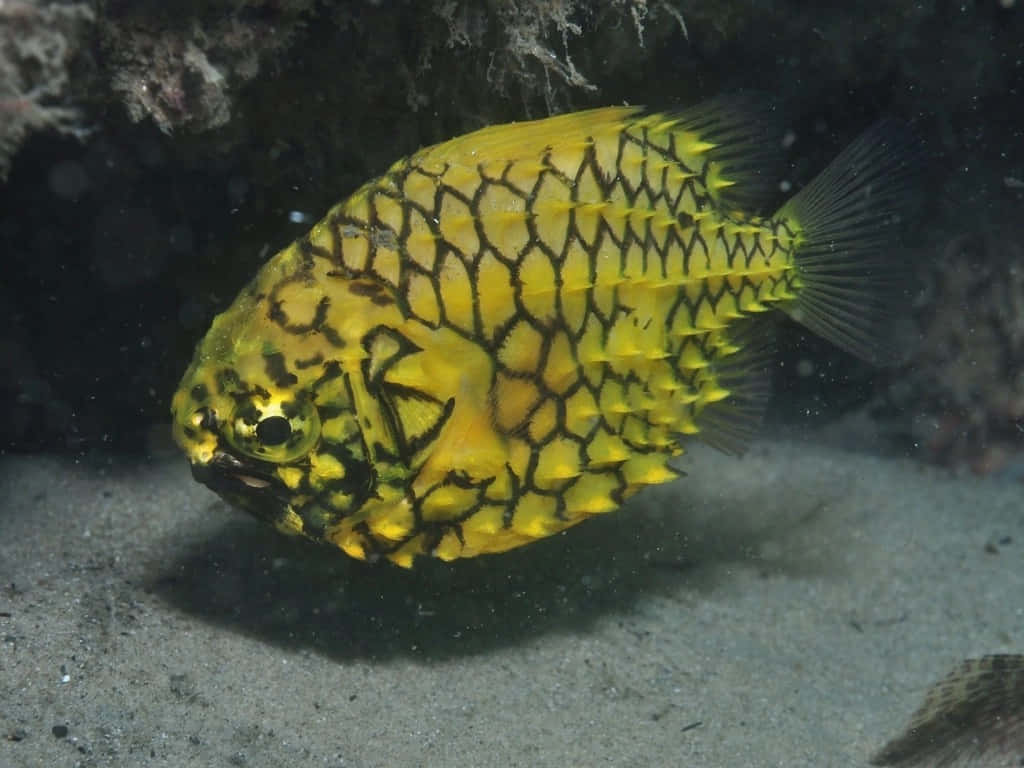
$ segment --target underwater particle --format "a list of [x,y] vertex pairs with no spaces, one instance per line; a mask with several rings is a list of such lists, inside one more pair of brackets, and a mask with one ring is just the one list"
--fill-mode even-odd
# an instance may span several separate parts
[[178,321],[183,328],[190,330],[198,327],[208,320],[205,306],[200,301],[193,299],[185,299],[179,308],[178,313]]
[[98,276],[108,287],[117,288],[132,286],[153,279],[162,272],[166,265],[170,240],[156,216],[149,207],[109,205],[100,210],[94,226],[94,262]]
[[51,167],[48,176],[49,185],[50,189],[55,196],[64,200],[77,201],[87,189],[90,183],[87,172],[82,164],[74,161],[65,161],[57,163]]
[[173,399],[174,437],[189,458],[194,476],[223,497],[283,531],[335,545],[357,559],[387,558],[404,567],[424,553],[447,560],[510,550],[615,509],[637,491],[678,477],[671,463],[692,435],[730,453],[741,453],[756,430],[767,397],[771,331],[768,310],[780,309],[815,332],[867,360],[883,359],[886,339],[877,326],[889,299],[871,283],[890,261],[885,253],[914,177],[914,140],[894,122],[882,122],[853,143],[817,178],[770,217],[752,214],[773,194],[773,181],[762,170],[778,147],[753,103],[723,98],[676,113],[648,115],[633,107],[613,107],[488,128],[418,151],[335,207],[310,232],[269,260],[228,310],[214,319]]
[[237,176],[228,180],[227,187],[227,194],[230,207],[237,208],[244,204],[248,196],[250,189],[249,181],[243,177]]
[[192,229],[186,224],[179,224],[169,228],[167,232],[167,240],[170,251],[179,254],[183,254],[191,252],[194,247],[194,235]]
[[919,766],[990,765],[1017,765],[1024,755],[1024,655],[1007,654],[987,656],[963,661],[943,679],[928,690],[923,703],[902,732],[871,758],[871,765],[910,768]]

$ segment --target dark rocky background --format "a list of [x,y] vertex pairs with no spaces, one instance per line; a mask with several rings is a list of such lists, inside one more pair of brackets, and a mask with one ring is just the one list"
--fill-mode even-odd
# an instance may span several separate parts
[[668,110],[725,91],[751,87],[774,95],[786,115],[785,179],[798,188],[862,129],[883,113],[911,120],[925,145],[928,166],[919,222],[910,234],[907,254],[919,277],[905,364],[890,370],[872,370],[788,325],[781,332],[775,420],[787,424],[864,414],[900,448],[987,473],[1013,467],[1024,433],[1024,8],[1012,0],[961,2],[880,0],[853,5],[847,2],[656,0],[467,0],[315,2],[311,0],[226,0],[177,2],[8,0],[0,5],[0,302],[0,451],[88,451],[103,447],[142,455],[167,448],[168,399],[206,325],[266,259],[362,182],[417,147],[491,123],[625,101]]

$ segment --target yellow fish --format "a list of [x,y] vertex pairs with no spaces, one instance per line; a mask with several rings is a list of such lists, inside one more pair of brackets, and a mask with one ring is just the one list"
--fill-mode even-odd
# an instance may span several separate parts
[[907,193],[909,140],[885,123],[867,132],[774,215],[761,218],[749,211],[771,191],[762,162],[774,149],[757,121],[735,102],[724,100],[671,114],[644,114],[636,107],[612,107],[482,129],[404,158],[329,212],[311,231],[269,260],[228,310],[214,319],[172,401],[174,438],[189,457],[195,477],[227,499],[287,532],[334,544],[356,559],[386,558],[406,567],[421,553],[449,560],[518,547],[614,509],[640,489],[678,476],[669,464],[689,434],[738,452],[756,427],[767,390],[765,312],[778,308],[855,354],[871,358],[878,336],[874,273]]

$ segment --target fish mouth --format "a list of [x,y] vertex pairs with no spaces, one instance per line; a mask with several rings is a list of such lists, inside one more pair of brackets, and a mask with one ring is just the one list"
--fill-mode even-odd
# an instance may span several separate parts
[[191,469],[194,479],[206,486],[226,500],[249,511],[259,518],[274,520],[287,509],[290,492],[276,474],[276,465],[218,450],[208,463],[191,463]]

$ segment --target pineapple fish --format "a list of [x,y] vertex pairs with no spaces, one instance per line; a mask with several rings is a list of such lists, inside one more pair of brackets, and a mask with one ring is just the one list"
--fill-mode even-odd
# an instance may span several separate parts
[[615,509],[638,490],[676,478],[671,462],[691,435],[731,452],[740,452],[756,427],[767,389],[770,310],[780,310],[846,349],[868,359],[877,355],[886,249],[908,187],[908,138],[890,122],[872,128],[773,216],[752,214],[774,192],[765,167],[776,150],[758,116],[733,99],[669,114],[645,114],[633,107],[613,107],[485,128],[405,157],[334,208],[311,231],[269,260],[228,309],[214,319],[173,399],[173,431],[197,478],[230,502],[290,533],[333,544],[357,559],[387,558],[406,568],[422,553],[447,560],[510,550]]

